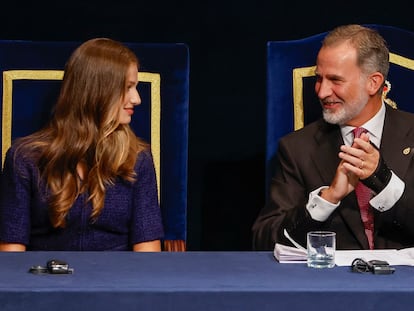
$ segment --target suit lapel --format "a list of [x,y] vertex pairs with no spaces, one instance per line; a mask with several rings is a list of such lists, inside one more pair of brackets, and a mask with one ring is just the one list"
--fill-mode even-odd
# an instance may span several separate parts
[[381,153],[390,169],[394,171],[400,178],[404,177],[413,156],[414,144],[414,137],[413,124],[409,123],[403,118],[399,117],[399,112],[387,106],[387,110],[385,119],[383,132],[380,149]]
[[[312,157],[313,162],[320,173],[324,184],[329,185],[332,181],[335,175],[337,167],[340,161],[338,155],[341,145],[344,143],[341,134],[339,127],[323,123],[316,134],[315,139],[320,148]],[[340,206],[338,209],[339,217],[342,217],[343,221],[351,232],[352,232],[363,248],[368,248],[368,243],[363,226],[356,197],[355,192],[351,192],[348,196],[343,199]]]
[[328,185],[331,183],[332,179],[335,174],[339,161],[338,154],[340,146],[344,143],[338,126],[329,124],[323,121],[322,121],[319,126],[314,138],[318,147],[312,155],[311,153],[311,159],[318,171],[324,184]]

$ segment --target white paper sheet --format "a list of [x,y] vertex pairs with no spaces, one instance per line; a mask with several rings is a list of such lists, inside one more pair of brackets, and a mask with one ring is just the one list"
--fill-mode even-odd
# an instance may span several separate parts
[[392,249],[364,250],[337,250],[335,253],[335,264],[338,266],[350,266],[355,258],[361,258],[366,261],[373,260],[380,260],[387,261],[391,266],[396,265],[405,265],[414,266],[414,257],[411,256],[414,254],[414,248],[400,250]]

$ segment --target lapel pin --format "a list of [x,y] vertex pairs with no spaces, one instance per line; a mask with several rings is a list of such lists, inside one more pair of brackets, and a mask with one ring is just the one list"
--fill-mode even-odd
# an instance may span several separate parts
[[411,149],[410,147],[406,147],[408,148],[403,149],[403,153],[404,155],[408,155],[410,153]]

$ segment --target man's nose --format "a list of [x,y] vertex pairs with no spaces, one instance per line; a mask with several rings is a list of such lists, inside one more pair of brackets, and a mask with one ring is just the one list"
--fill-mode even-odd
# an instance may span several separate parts
[[319,99],[323,99],[331,95],[332,93],[332,89],[330,84],[329,81],[325,80],[324,80],[317,82],[315,86],[315,91]]

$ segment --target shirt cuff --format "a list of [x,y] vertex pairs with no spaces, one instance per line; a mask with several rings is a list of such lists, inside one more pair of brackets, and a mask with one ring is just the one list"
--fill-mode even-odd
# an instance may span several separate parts
[[341,203],[334,204],[322,198],[319,194],[323,189],[327,189],[327,186],[323,186],[313,191],[309,195],[309,199],[306,208],[313,219],[320,222],[326,221],[332,213]]
[[392,208],[395,204],[401,197],[404,191],[405,187],[405,183],[393,172],[391,178],[387,186],[379,193],[370,200],[370,205],[374,207],[377,211],[383,212],[388,210]]

